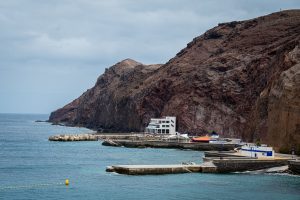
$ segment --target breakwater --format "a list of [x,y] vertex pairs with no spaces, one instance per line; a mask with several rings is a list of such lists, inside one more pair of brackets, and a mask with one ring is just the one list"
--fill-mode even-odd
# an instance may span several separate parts
[[264,169],[287,165],[288,161],[287,159],[257,159],[235,158],[233,159],[214,159],[207,162],[200,164],[194,164],[162,165],[120,165],[108,166],[106,169],[107,172],[115,172],[120,174],[135,175],[163,174],[191,173],[225,173],[245,171],[251,171]]
[[69,135],[63,134],[65,135],[59,135],[51,136],[49,137],[49,141],[59,141],[64,142],[81,141],[97,141],[98,139],[97,135],[91,134],[83,134]]
[[187,149],[203,151],[219,150],[222,151],[229,151],[239,146],[238,144],[230,144],[232,143],[226,144],[202,143],[192,142],[171,141],[153,140],[152,140],[105,140],[102,144],[102,145],[107,146],[121,146],[131,148],[144,148],[148,147],[155,148],[168,148]]
[[152,137],[146,136],[143,134],[127,134],[129,133],[119,134],[111,133],[109,134],[89,133],[86,133],[82,134],[64,134],[54,135],[49,137],[49,141],[56,141],[61,142],[72,141],[76,142],[77,141],[88,141],[107,140],[138,140],[142,138],[144,140],[151,138],[154,138]]
[[177,165],[119,165],[111,166],[107,167],[106,171],[109,172],[115,172],[120,174],[135,175],[140,175],[161,174],[170,174],[185,173],[200,172],[202,169],[200,165],[185,165],[179,164]]

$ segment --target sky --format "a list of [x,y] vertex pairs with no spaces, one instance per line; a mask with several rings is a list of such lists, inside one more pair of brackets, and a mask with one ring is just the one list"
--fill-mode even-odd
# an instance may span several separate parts
[[300,9],[300,0],[181,0],[46,0],[0,0],[0,113],[43,113],[47,114],[63,106],[79,96],[94,85],[98,76],[102,74],[105,69],[124,59],[129,58],[147,64],[165,63],[173,57],[193,39],[219,23],[253,18],[286,9]]

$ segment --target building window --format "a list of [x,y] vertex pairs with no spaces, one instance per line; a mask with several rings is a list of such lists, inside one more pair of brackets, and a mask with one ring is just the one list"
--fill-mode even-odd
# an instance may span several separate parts
[[169,134],[169,129],[166,129],[166,133]]
[[169,127],[169,125],[166,125],[166,127]]
[[158,133],[161,133],[161,129],[158,129]]
[[165,133],[165,129],[162,129],[162,133],[164,134]]
[[165,127],[165,125],[162,125],[162,127]]
[[170,121],[166,121],[166,123],[170,123]]

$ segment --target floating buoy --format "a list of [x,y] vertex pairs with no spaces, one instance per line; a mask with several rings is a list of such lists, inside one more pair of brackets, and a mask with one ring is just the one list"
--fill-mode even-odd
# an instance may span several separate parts
[[68,186],[69,184],[69,180],[67,178],[65,181],[65,185]]

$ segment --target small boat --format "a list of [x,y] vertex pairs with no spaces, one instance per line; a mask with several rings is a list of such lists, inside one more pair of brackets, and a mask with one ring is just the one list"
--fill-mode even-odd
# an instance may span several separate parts
[[259,146],[258,145],[249,143],[250,144],[243,145],[238,151],[238,153],[244,156],[252,157],[257,158],[274,158],[274,155],[275,153],[272,147],[268,147],[267,145],[263,144]]
[[193,137],[192,140],[194,142],[198,142],[209,143],[209,142],[211,139],[211,137],[207,136],[203,136],[199,137]]

